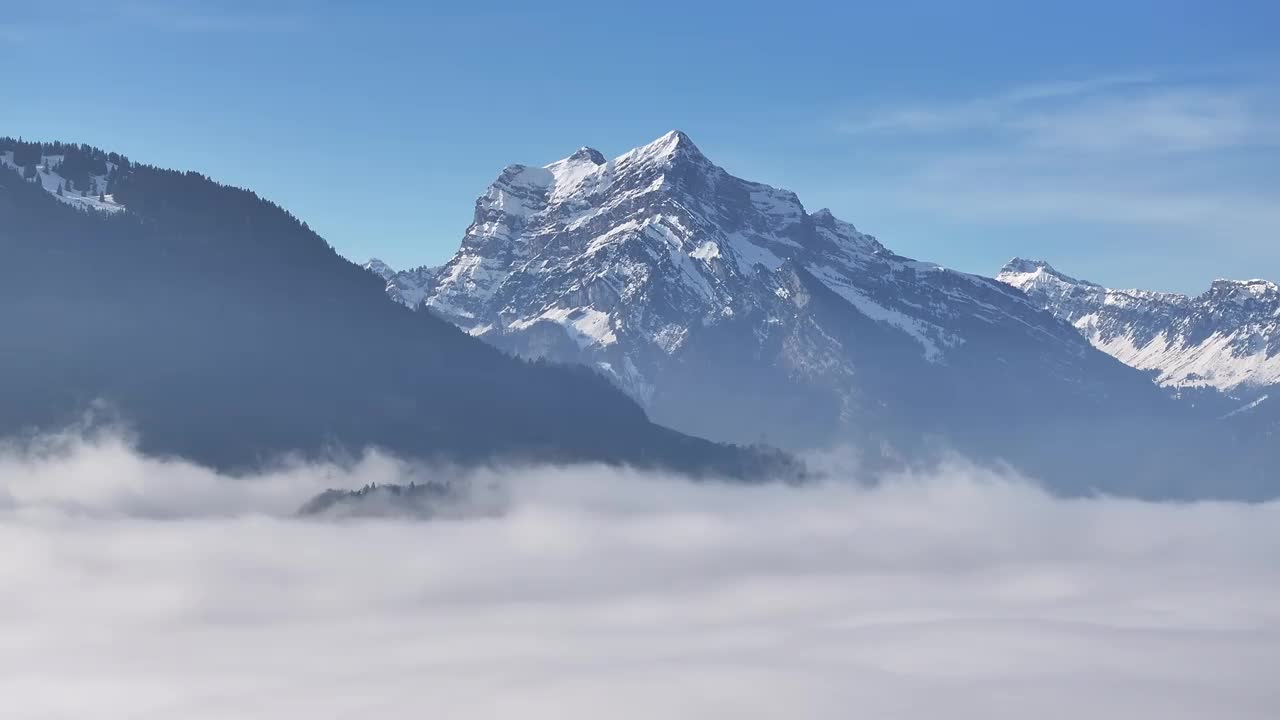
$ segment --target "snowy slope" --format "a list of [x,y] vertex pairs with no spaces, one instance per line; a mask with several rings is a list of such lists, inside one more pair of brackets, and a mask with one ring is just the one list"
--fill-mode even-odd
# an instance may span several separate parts
[[1266,280],[1215,280],[1207,292],[1195,297],[1139,290],[1110,289],[1059,273],[1046,262],[1015,259],[1005,266],[997,278],[1025,292],[1034,301],[1073,325],[1096,347],[1131,366],[1154,373],[1157,383],[1169,388],[1210,388],[1231,393],[1280,383],[1280,287]]
[[[57,166],[65,160],[63,155],[42,155],[36,169],[37,176],[32,182],[38,181],[45,190],[58,199],[72,206],[110,213],[126,210],[124,206],[116,203],[114,198],[111,194],[102,195],[106,192],[109,174],[92,176],[88,186],[79,188],[69,185],[68,181],[57,172]],[[14,153],[10,151],[0,153],[0,166],[15,171],[21,172],[25,169],[14,163]],[[114,165],[108,163],[108,173],[115,170]]]
[[[545,166],[509,165],[476,202],[474,220],[450,262],[411,278],[372,262],[369,269],[384,275],[392,298],[415,305],[420,297],[431,310],[494,344],[525,356],[586,363],[608,374],[663,423],[720,439],[775,442],[795,446],[824,443],[845,430],[889,427],[936,428],[1011,422],[1013,416],[1085,404],[1147,386],[1140,376],[1091,349],[1078,334],[1002,283],[900,256],[825,209],[809,213],[794,193],[735,177],[708,160],[684,133],[675,131],[611,159],[588,147]],[[1007,400],[997,408],[987,399],[995,393]]]

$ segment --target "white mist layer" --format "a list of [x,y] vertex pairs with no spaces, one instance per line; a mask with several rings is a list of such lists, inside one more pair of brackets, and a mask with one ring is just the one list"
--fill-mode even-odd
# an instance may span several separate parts
[[430,471],[374,456],[350,468],[295,465],[256,478],[228,479],[189,464],[143,459],[118,440],[61,438],[38,452],[9,450],[0,457],[0,686],[6,718],[408,718],[548,718],[1273,718],[1280,715],[1280,562],[1280,504],[1155,504],[1113,499],[1055,500],[1032,486],[961,466],[868,488],[841,482],[805,488],[705,484],[595,467],[490,471],[479,479],[498,488],[507,509],[502,515],[435,522],[298,520],[290,514],[317,489],[429,478]]

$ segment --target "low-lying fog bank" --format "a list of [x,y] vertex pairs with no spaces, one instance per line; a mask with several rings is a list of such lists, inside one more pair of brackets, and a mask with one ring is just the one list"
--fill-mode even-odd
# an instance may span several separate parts
[[57,437],[0,454],[0,696],[12,717],[165,719],[397,717],[499,718],[846,718],[854,716],[903,718],[1272,718],[1280,714],[1274,671],[1280,663],[1280,504],[1159,504],[1113,499],[1056,500],[1025,481],[958,463],[868,488],[846,478],[804,487],[701,483],[600,467],[489,470],[471,476],[474,503],[444,521],[298,519],[296,509],[323,489],[430,482],[439,474],[374,454],[350,467],[292,464],[254,478],[229,479],[185,463],[141,458],[116,437]]

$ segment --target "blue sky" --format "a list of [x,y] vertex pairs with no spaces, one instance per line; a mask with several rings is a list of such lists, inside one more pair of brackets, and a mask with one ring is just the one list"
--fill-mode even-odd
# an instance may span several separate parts
[[353,260],[377,255],[397,266],[442,262],[453,252],[471,218],[474,199],[507,163],[548,163],[588,144],[612,156],[678,127],[689,133],[706,154],[735,174],[796,191],[811,210],[826,206],[901,253],[988,275],[1014,254],[1050,259],[1063,270],[1108,284],[1197,292],[1217,277],[1280,277],[1280,5],[1272,2],[1076,2],[1072,3],[982,2],[809,3],[590,2],[474,3],[187,0],[3,2],[0,17],[0,134],[93,143],[153,164],[200,170],[222,181],[247,186],[293,210]]

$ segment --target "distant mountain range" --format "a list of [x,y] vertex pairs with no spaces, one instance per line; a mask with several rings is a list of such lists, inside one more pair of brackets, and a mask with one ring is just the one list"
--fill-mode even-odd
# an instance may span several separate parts
[[1280,332],[1280,285],[1266,280],[1214,280],[1207,291],[1196,297],[1134,289],[1113,289],[1065,275],[1044,261],[1016,258],[1003,268],[996,278],[1025,292],[1032,301],[1073,326],[1096,348],[1133,367],[1149,373],[1154,382],[1175,396],[1236,424],[1251,421],[1268,434],[1280,433]]
[[1112,289],[1064,275],[1045,262],[1016,258],[1003,268],[996,278],[1025,292],[1034,302],[1077,328],[1094,346],[1133,367],[1151,372],[1159,385],[1169,388],[1211,388],[1225,392],[1249,391],[1280,383],[1280,286],[1265,280],[1215,280],[1207,292],[1195,297],[1150,291]]
[[390,297],[446,318],[471,334],[518,355],[587,364],[604,372],[663,424],[726,442],[761,440],[797,450],[853,442],[870,454],[914,457],[931,449],[956,449],[979,458],[1006,460],[1056,484],[1078,490],[1151,486],[1210,467],[1231,469],[1248,486],[1257,456],[1166,397],[1140,372],[1096,349],[1071,326],[1044,312],[1040,302],[1005,283],[902,257],[825,209],[809,213],[794,193],[732,176],[707,158],[684,133],[676,131],[610,160],[589,147],[544,166],[509,165],[477,200],[474,219],[454,257],[444,265],[397,272],[375,259],[366,266],[384,279]]
[[251,192],[218,184],[199,174],[158,169],[86,146],[29,143],[0,138],[0,413],[0,438],[62,428],[96,406],[128,425],[145,452],[186,457],[232,472],[278,462],[285,455],[340,458],[377,446],[407,457],[469,464],[522,461],[599,461],[739,478],[796,477],[800,466],[779,452],[732,447],[690,437],[650,423],[641,407],[591,370],[513,359],[428,313],[415,313],[386,299],[381,282],[339,255],[302,222]]

